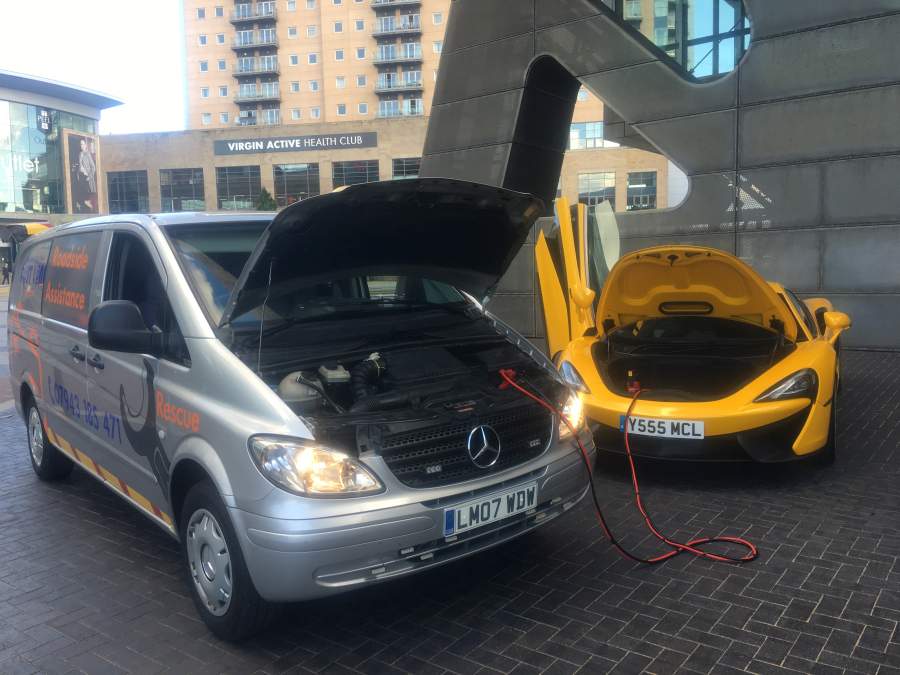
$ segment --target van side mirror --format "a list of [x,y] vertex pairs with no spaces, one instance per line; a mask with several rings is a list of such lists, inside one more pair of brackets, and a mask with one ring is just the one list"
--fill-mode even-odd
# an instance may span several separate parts
[[830,341],[833,343],[842,332],[850,327],[852,322],[849,316],[845,313],[837,311],[825,311],[823,318],[826,327],[834,332]]
[[91,347],[96,349],[129,353],[157,354],[162,344],[162,333],[149,330],[146,326],[139,308],[134,302],[121,300],[114,300],[101,303],[90,312],[88,327],[88,340]]

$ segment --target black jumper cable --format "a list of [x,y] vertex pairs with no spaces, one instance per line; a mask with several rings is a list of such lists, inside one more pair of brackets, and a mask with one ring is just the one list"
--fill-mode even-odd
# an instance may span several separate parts
[[[539,393],[532,393],[516,381],[516,372],[511,369],[501,369],[499,373],[502,379],[501,388],[510,387],[544,407],[561,420],[569,430],[579,449],[582,461],[586,468],[595,514],[600,525],[609,541],[623,557],[633,561],[648,564],[658,564],[683,553],[689,553],[698,557],[719,562],[735,564],[745,564],[757,558],[758,550],[753,543],[743,538],[727,536],[700,537],[684,543],[676,541],[660,532],[653,522],[642,501],[633,457],[629,441],[628,422],[634,407],[640,395],[647,390],[639,389],[633,395],[624,417],[624,443],[630,470],[636,505],[651,533],[671,549],[665,553],[651,558],[642,558],[630,552],[615,537],[609,527],[604,516],[596,493],[592,469],[588,453],[581,440],[577,431],[559,409]],[[721,543],[738,545],[746,548],[748,552],[743,557],[735,557],[703,550],[699,547],[713,543]]]

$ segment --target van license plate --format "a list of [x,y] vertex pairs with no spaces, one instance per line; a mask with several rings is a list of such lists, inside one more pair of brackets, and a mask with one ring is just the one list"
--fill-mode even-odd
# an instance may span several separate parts
[[444,536],[464,533],[526,511],[535,507],[537,503],[537,483],[532,483],[499,494],[491,495],[473,500],[456,507],[445,509],[444,516]]
[[[661,419],[649,418],[630,416],[628,420],[628,434],[681,439],[704,439],[704,421]],[[625,416],[622,415],[619,422],[619,430],[624,432]]]

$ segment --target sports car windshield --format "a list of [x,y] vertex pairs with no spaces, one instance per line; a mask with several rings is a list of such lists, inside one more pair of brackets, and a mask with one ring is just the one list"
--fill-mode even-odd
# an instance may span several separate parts
[[[420,277],[389,275],[346,276],[341,278],[306,278],[299,274],[287,284],[283,283],[273,289],[265,303],[265,313],[261,305],[237,317],[231,322],[237,329],[246,324],[258,325],[262,315],[266,324],[291,324],[309,320],[323,320],[351,314],[445,308],[464,305],[468,302],[460,291],[444,283]],[[199,300],[214,324],[219,322],[238,277],[265,229],[266,223],[248,223],[236,225],[189,225],[168,227],[167,233]]]

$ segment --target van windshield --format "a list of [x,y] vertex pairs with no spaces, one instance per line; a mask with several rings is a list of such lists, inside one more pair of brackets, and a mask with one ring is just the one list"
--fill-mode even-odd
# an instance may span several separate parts
[[242,270],[267,226],[267,222],[248,222],[250,223],[187,225],[169,226],[165,230],[197,296],[213,323],[219,323],[230,295]]
[[[387,274],[305,278],[299,273],[297,277],[273,287],[266,301],[265,314],[260,306],[233,318],[231,325],[239,329],[243,323],[258,326],[261,315],[266,324],[292,324],[305,321],[324,320],[361,313],[462,306],[469,305],[461,291],[445,283],[420,277]],[[266,223],[244,223],[231,225],[217,224],[170,226],[165,230],[199,299],[214,325],[220,321],[239,276],[266,227]]]

